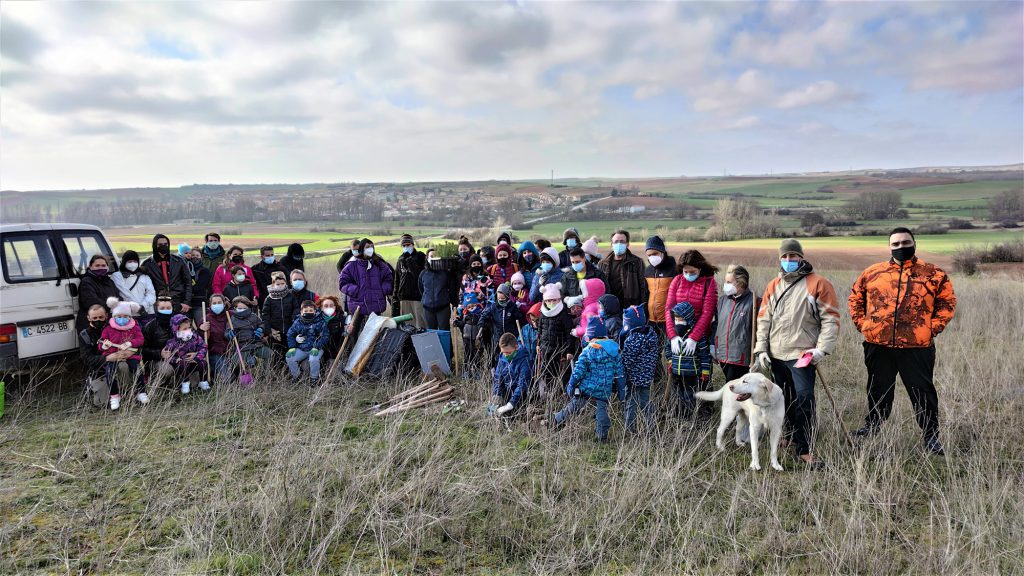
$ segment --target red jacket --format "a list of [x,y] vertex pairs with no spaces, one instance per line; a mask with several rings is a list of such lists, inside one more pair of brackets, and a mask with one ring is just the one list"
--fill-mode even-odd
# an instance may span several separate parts
[[[212,290],[211,294],[223,294],[224,287],[232,281],[232,275],[230,271],[236,265],[232,263],[228,263],[228,269],[222,265],[217,267],[214,272],[214,276],[212,284]],[[239,266],[243,268],[248,279],[253,286],[255,299],[258,299],[260,295],[260,287],[257,283],[252,271],[250,267],[241,263]]]
[[717,284],[713,276],[702,276],[692,283],[687,280],[684,275],[680,274],[673,278],[668,290],[665,306],[666,333],[669,340],[676,336],[671,310],[679,302],[688,302],[694,307],[694,314],[697,319],[689,337],[697,342],[709,333],[710,326],[716,310],[717,300]]

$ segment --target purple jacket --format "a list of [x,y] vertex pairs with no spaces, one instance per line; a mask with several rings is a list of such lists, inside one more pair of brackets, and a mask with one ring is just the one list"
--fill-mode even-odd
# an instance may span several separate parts
[[383,313],[387,307],[386,297],[393,292],[393,272],[390,266],[375,256],[371,261],[371,266],[367,269],[367,260],[360,258],[353,258],[346,263],[339,276],[339,288],[346,296],[346,307],[349,314],[354,313],[357,307],[360,309],[360,315],[364,316],[372,312],[378,314]]
[[200,332],[194,330],[191,338],[187,341],[179,340],[176,335],[179,326],[189,319],[184,315],[178,314],[171,319],[172,337],[166,344],[164,349],[173,352],[168,361],[171,365],[176,367],[187,362],[183,358],[190,353],[197,353],[192,362],[197,364],[204,362],[207,352],[207,348],[203,338]]

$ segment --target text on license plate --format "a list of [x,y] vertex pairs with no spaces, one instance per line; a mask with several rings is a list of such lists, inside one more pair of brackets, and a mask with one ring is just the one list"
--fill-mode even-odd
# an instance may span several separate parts
[[58,322],[33,326],[21,327],[21,337],[26,338],[66,332],[70,329],[70,321],[62,321]]

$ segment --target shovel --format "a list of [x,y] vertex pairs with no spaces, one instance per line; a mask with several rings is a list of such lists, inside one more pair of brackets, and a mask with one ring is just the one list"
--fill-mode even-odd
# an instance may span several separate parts
[[[239,383],[242,387],[247,389],[253,387],[253,377],[247,370],[247,366],[243,356],[240,350],[240,346],[237,339],[237,334],[235,334],[233,339],[240,364],[239,371],[240,369]],[[228,325],[232,332],[234,332],[234,330],[230,312],[228,312],[227,317]]]

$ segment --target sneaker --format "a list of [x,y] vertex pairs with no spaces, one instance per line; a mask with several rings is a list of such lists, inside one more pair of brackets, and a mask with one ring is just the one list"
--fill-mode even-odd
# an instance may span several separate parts
[[936,438],[931,438],[926,440],[925,440],[924,444],[926,449],[932,454],[938,456],[944,456],[944,451],[943,446],[940,441]]
[[110,395],[110,410],[118,410],[120,406],[120,395]]
[[189,394],[190,392],[190,381],[185,381],[181,383],[181,387],[180,390],[182,394]]
[[205,381],[201,381],[200,380],[199,385],[200,390],[205,392],[210,390],[210,386],[209,382]]
[[137,394],[137,401],[142,405],[146,405],[149,403],[150,399],[148,395],[144,392]]
[[864,438],[872,436],[878,433],[880,427],[871,425],[866,425],[850,433],[851,436],[858,438]]

